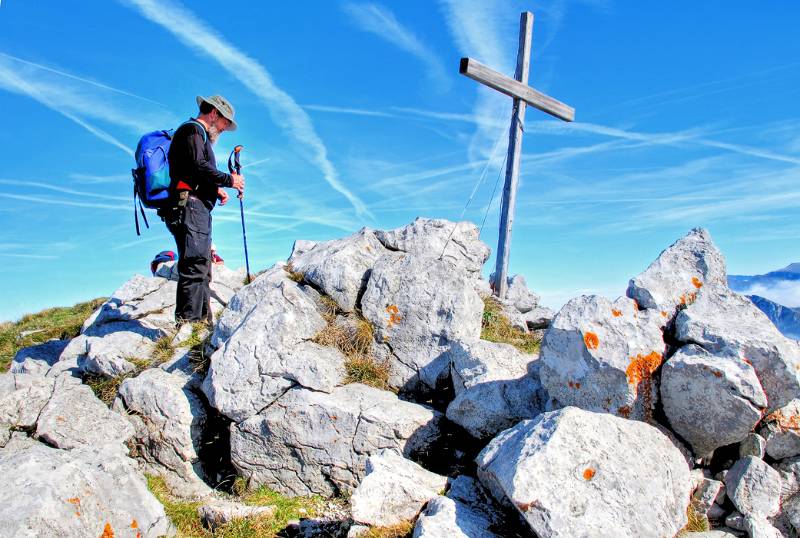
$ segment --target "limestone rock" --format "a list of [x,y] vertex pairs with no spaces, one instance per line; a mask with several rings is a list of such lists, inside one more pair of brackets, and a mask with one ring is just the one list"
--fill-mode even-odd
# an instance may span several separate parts
[[83,445],[95,447],[100,447],[107,444],[122,444],[134,435],[133,429],[126,419],[111,411],[103,402],[99,400],[88,386],[80,384],[73,384],[56,381],[55,388],[52,396],[42,410],[37,423],[35,437],[61,449],[72,449]]
[[141,532],[143,537],[150,538],[174,533],[162,506],[148,490],[144,477],[137,473],[135,462],[124,455],[121,449],[79,447],[72,450],[58,450],[39,443],[34,443],[11,450],[8,445],[0,451],[0,474],[3,478],[3,486],[0,490],[0,535],[20,537],[59,536],[99,536],[105,532],[122,536]]
[[272,505],[266,506],[251,506],[235,502],[222,499],[215,499],[198,508],[198,514],[209,529],[213,530],[236,519],[259,517],[271,517],[276,511],[277,507]]
[[[84,323],[82,332],[86,332],[93,326],[97,326],[117,321],[130,321],[140,319],[157,314],[165,314],[165,322],[173,317],[177,285],[176,282],[155,277],[147,277],[136,275],[114,292],[108,301],[101,306],[98,311]],[[172,312],[164,312],[170,308]]]
[[539,296],[529,290],[524,276],[520,275],[515,275],[508,278],[508,286],[505,300],[512,304],[519,312],[524,314],[529,312],[537,306],[539,302]]
[[673,430],[689,443],[697,456],[706,456],[719,447],[743,441],[761,419],[767,400],[752,366],[735,357],[716,357],[697,345],[686,345],[665,363],[661,371],[661,398],[665,413]]
[[678,305],[686,304],[697,291],[704,286],[726,286],[727,282],[726,268],[724,258],[712,241],[707,229],[696,228],[661,253],[657,259],[642,273],[630,281],[626,296],[636,300],[642,308],[666,312],[670,318]]
[[544,337],[541,349],[542,364],[540,373],[542,384],[551,396],[563,405],[571,405],[592,411],[609,412],[628,418],[641,419],[649,415],[658,395],[651,376],[661,365],[665,348],[660,327],[652,318],[639,312],[634,301],[625,297],[612,302],[602,296],[581,296],[568,302],[555,317]]
[[533,420],[523,422],[495,437],[477,458],[479,477],[496,498],[509,500],[525,518],[533,531],[540,536],[673,536],[687,523],[686,511],[691,486],[688,467],[680,453],[664,435],[646,423],[623,419],[607,413],[595,413],[568,406],[561,410],[545,413]]
[[260,413],[231,428],[231,458],[234,465],[254,485],[265,484],[282,493],[294,495],[316,494],[330,495],[340,492],[352,492],[364,474],[366,458],[384,448],[394,449],[409,457],[425,448],[438,436],[441,414],[423,406],[400,400],[394,394],[363,385],[355,384],[336,388],[329,394],[297,388],[292,389]]
[[761,430],[766,442],[765,450],[770,457],[778,460],[800,455],[800,399],[794,399],[786,405],[767,416],[765,420],[765,427]]
[[9,427],[30,429],[34,427],[42,410],[52,395],[56,381],[52,378],[42,377],[37,375],[25,374],[0,373],[0,423]]
[[67,345],[69,340],[62,340],[54,339],[44,343],[22,348],[15,354],[9,371],[13,373],[34,374],[45,375],[50,368],[58,361],[61,354]]
[[533,330],[546,329],[550,325],[556,313],[550,308],[542,306],[536,306],[530,311],[524,314],[524,319],[529,330]]
[[[211,357],[210,367],[202,387],[211,405],[233,420],[239,422],[257,413],[272,403],[290,388],[299,385],[315,390],[330,392],[344,377],[344,357],[336,350],[320,346],[309,341],[326,326],[313,301],[296,283],[283,276],[274,274],[258,279],[241,290],[231,302],[234,309],[240,309],[243,302],[253,302],[254,306],[239,317],[239,323],[232,329],[231,320],[236,315],[225,311],[215,333],[221,346]],[[230,334],[224,341],[218,334],[229,330]],[[250,294],[258,289],[255,298]]]
[[765,518],[749,516],[744,517],[744,529],[750,538],[783,538],[784,535]]
[[446,496],[440,496],[430,501],[418,518],[414,531],[414,538],[437,538],[441,537],[456,538],[500,538],[495,532],[508,528],[512,522],[506,520],[505,515],[495,504],[479,482],[467,476],[459,476],[453,480]]
[[676,336],[682,342],[698,344],[714,355],[736,355],[743,361],[751,363],[767,396],[770,410],[774,410],[784,406],[800,394],[800,344],[783,336],[762,312],[748,299],[722,287],[710,289],[704,288],[697,294],[696,300],[679,312],[676,318]]
[[781,479],[779,473],[773,469],[761,459],[749,456],[737,461],[725,477],[726,493],[738,510],[745,516],[752,516],[756,518],[765,518],[777,514],[780,508]]
[[724,494],[724,487],[723,482],[707,478],[704,478],[694,491],[692,497],[692,504],[697,512],[703,516],[707,516],[709,511],[720,496],[721,493]]
[[290,264],[295,258],[301,256],[316,247],[319,243],[314,241],[302,240],[294,240],[293,246],[291,254],[288,260]]
[[781,509],[784,514],[795,531],[800,530],[800,495],[794,495],[781,503]]
[[766,440],[761,435],[754,433],[750,433],[741,442],[739,448],[739,457],[743,458],[747,456],[754,456],[763,459],[766,452]]
[[346,238],[319,243],[312,249],[301,255],[295,256],[291,260],[292,269],[303,274],[304,281],[309,282],[334,299],[341,309],[347,312],[354,312],[360,293],[366,284],[372,266],[387,251],[371,230],[365,228]]
[[525,354],[510,345],[480,340],[468,343],[455,343],[450,347],[451,373],[456,398],[447,407],[447,418],[465,428],[475,438],[489,438],[522,420],[533,418],[545,410],[549,398],[538,379],[538,356]]
[[480,335],[483,303],[473,286],[474,278],[463,269],[444,261],[405,254],[392,253],[381,258],[374,266],[362,300],[363,315],[374,325],[376,342],[384,343],[390,348],[392,357],[392,375],[389,380],[392,386],[411,392],[435,388],[438,381],[447,376],[449,368],[446,352],[451,342],[478,339]]
[[119,389],[119,399],[114,408],[125,415],[135,429],[135,441],[140,455],[147,461],[161,465],[188,482],[200,481],[203,475],[198,453],[207,416],[203,401],[187,387],[185,378],[171,374],[159,368],[144,370],[138,377],[125,379]]
[[444,261],[465,268],[470,274],[479,273],[490,254],[490,249],[480,240],[478,227],[470,222],[464,221],[456,223],[450,221],[437,219],[417,218],[414,222],[401,228],[385,231],[379,230],[374,233],[387,249],[408,253],[417,257],[422,256],[439,259],[441,257]]
[[387,526],[396,525],[406,520],[414,519],[425,504],[444,490],[447,484],[447,478],[428,471],[390,449],[384,449],[370,456],[366,462],[366,475],[356,489],[350,499],[353,519],[357,522],[377,526]]

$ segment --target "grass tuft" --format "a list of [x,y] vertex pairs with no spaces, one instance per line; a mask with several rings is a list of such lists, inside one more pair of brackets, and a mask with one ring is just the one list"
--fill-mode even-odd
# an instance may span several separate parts
[[135,375],[135,371],[111,378],[107,378],[103,376],[98,376],[93,374],[85,373],[83,376],[83,382],[92,389],[97,397],[107,405],[111,406],[118,393],[119,387],[124,380]]
[[248,537],[267,538],[277,537],[281,531],[287,527],[289,521],[305,517],[315,517],[324,508],[324,500],[319,497],[301,497],[289,498],[279,494],[263,486],[251,491],[247,491],[246,482],[241,478],[235,483],[233,500],[255,506],[264,506],[271,505],[276,507],[275,514],[235,520],[212,531],[204,527],[197,511],[203,502],[178,500],[171,495],[162,477],[147,475],[148,488],[165,508],[165,512],[176,528],[177,536],[185,538],[204,538],[208,537],[231,538],[244,538]]
[[679,536],[687,536],[687,533],[698,532],[705,532],[710,530],[710,524],[708,518],[699,512],[693,502],[690,502],[687,508],[687,516],[688,520],[686,526],[679,532]]
[[106,298],[98,298],[93,300],[77,304],[70,307],[62,307],[50,308],[37,313],[26,315],[16,322],[6,322],[0,323],[0,372],[8,370],[15,354],[22,348],[42,343],[54,338],[61,339],[69,339],[78,335],[85,320],[99,307],[105,302]]
[[171,359],[174,353],[175,349],[172,343],[172,337],[166,334],[154,342],[151,354],[156,364],[160,364]]
[[523,353],[533,354],[539,351],[541,343],[541,339],[529,333],[526,333],[512,325],[508,318],[503,314],[501,305],[494,297],[488,297],[484,299],[484,308],[481,333],[481,339],[498,343],[506,343],[513,346]]
[[287,274],[289,279],[297,283],[303,282],[304,278],[304,274],[301,272],[295,271],[291,263],[287,263],[284,267],[284,269]]
[[[345,383],[361,383],[384,390],[392,390],[388,383],[390,371],[389,363],[385,361],[379,361],[374,357],[372,345],[374,338],[374,331],[371,323],[358,313],[346,313],[340,310],[336,302],[328,296],[322,296],[319,302],[323,317],[327,323],[326,327],[316,335],[313,341],[324,346],[333,347],[341,352],[346,358],[345,364],[346,374]],[[337,323],[337,318],[341,314],[345,319],[345,323]]]
[[410,538],[412,535],[414,527],[414,521],[405,521],[395,525],[383,527],[371,527],[368,531],[358,536],[365,538]]

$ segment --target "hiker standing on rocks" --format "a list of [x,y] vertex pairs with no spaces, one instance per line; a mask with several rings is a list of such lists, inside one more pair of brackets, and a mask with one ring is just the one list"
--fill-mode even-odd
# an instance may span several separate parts
[[178,262],[179,278],[178,282],[175,314],[177,322],[211,321],[210,300],[211,260],[211,213],[217,201],[223,206],[229,197],[224,187],[238,189],[239,197],[243,196],[245,183],[242,175],[225,173],[217,169],[213,145],[222,132],[236,130],[233,106],[219,94],[207,98],[200,96],[196,98],[200,114],[181,125],[174,134],[168,155],[171,190],[176,198],[176,204],[164,220],[175,239],[179,257]]

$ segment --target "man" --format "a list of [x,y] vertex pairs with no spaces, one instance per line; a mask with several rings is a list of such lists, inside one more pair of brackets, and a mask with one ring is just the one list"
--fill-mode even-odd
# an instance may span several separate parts
[[218,199],[223,206],[229,197],[223,188],[235,188],[243,197],[245,181],[241,175],[225,173],[217,169],[213,145],[223,131],[235,131],[234,109],[226,99],[218,94],[207,98],[200,96],[196,98],[199,109],[198,116],[182,124],[174,133],[168,156],[171,187],[177,202],[171,213],[165,216],[165,221],[176,242],[178,253],[178,267],[179,275],[175,315],[178,323],[201,321],[211,321],[210,300],[211,256],[211,213]]

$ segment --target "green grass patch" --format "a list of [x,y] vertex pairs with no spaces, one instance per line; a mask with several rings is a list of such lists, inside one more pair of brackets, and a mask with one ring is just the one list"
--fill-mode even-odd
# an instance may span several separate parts
[[248,537],[265,538],[276,538],[279,532],[286,528],[289,521],[307,517],[316,517],[324,508],[324,500],[320,497],[298,497],[290,498],[279,494],[263,486],[251,491],[246,490],[246,481],[240,478],[235,482],[233,500],[254,506],[276,506],[276,511],[271,515],[235,520],[212,531],[204,527],[196,510],[204,503],[175,499],[170,493],[163,479],[157,476],[147,475],[148,488],[164,507],[167,515],[175,526],[178,538],[204,538],[208,537],[231,538],[244,538]]
[[151,353],[154,361],[158,364],[165,362],[171,359],[174,353],[175,349],[172,343],[172,337],[166,334],[154,342],[152,351]]
[[530,354],[537,353],[540,349],[541,343],[541,339],[533,335],[513,326],[508,318],[503,314],[501,305],[495,298],[491,297],[484,298],[484,308],[481,332],[481,339],[493,342],[510,344],[522,352]]
[[62,307],[50,308],[37,313],[24,315],[19,321],[0,323],[0,371],[7,371],[15,354],[22,348],[42,343],[54,338],[61,339],[68,339],[77,336],[85,320],[100,306],[105,302],[106,298],[99,298],[78,304],[70,307]]

